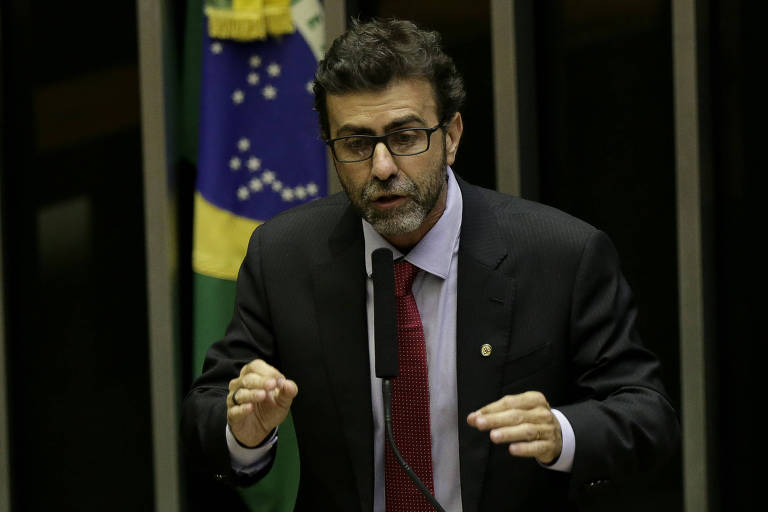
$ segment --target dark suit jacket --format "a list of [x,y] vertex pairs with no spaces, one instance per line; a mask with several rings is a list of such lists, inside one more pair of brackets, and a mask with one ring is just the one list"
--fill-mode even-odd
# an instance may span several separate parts
[[[642,346],[634,331],[635,311],[628,286],[622,276],[613,246],[606,236],[589,225],[554,209],[459,182],[464,202],[458,265],[457,365],[461,491],[464,510],[567,510],[583,489],[620,481],[649,470],[674,450],[679,438],[679,424],[660,383],[657,359]],[[302,468],[296,509],[371,510],[373,491],[373,434],[366,315],[364,245],[360,221],[344,195],[338,194],[283,213],[255,230],[238,278],[235,313],[224,338],[210,348],[203,371],[184,403],[183,436],[189,459],[223,478],[238,483],[231,469],[225,438],[227,385],[245,362],[263,357],[297,382],[300,391],[292,406]],[[577,442],[572,474],[546,470],[533,460],[510,457],[505,446],[491,445],[487,434],[466,426],[467,414],[503,396],[529,390],[539,390],[571,421]],[[493,346],[492,355],[483,358],[480,348],[485,342]]]

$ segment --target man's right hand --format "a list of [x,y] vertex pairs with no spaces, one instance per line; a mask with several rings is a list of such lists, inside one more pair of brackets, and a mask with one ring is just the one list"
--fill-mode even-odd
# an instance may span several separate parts
[[[227,418],[232,433],[241,444],[250,447],[256,447],[286,418],[293,400],[298,395],[298,388],[295,382],[287,379],[277,370],[262,360],[257,359],[242,367],[239,377],[229,381],[229,392],[227,396]],[[232,400],[236,392],[237,406]]]

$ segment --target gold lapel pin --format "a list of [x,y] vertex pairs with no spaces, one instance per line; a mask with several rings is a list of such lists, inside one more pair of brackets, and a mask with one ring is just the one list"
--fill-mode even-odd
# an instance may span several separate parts
[[491,355],[492,349],[491,345],[486,343],[481,346],[481,354],[483,357],[487,357]]

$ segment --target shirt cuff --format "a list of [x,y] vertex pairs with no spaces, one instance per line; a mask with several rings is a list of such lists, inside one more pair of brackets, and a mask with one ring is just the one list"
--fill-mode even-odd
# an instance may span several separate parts
[[562,448],[560,456],[551,464],[539,464],[543,467],[551,470],[565,472],[571,472],[572,468],[575,451],[575,437],[573,429],[570,423],[563,413],[555,409],[551,410],[557,420],[561,428]]
[[278,439],[276,427],[271,436],[258,447],[252,448],[243,447],[237,440],[227,423],[226,430],[226,440],[230,456],[232,469],[238,474],[251,475],[259,471],[268,465],[273,456],[271,450]]

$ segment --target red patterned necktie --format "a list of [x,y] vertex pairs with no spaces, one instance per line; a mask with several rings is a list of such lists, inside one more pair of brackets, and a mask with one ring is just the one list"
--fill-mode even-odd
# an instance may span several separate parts
[[[406,260],[394,264],[396,298],[399,376],[393,380],[392,416],[395,441],[403,457],[427,488],[434,494],[430,425],[429,390],[424,331],[411,287],[418,269]],[[386,512],[404,512],[431,511],[432,507],[397,462],[391,449],[388,445],[385,450],[385,472]]]

